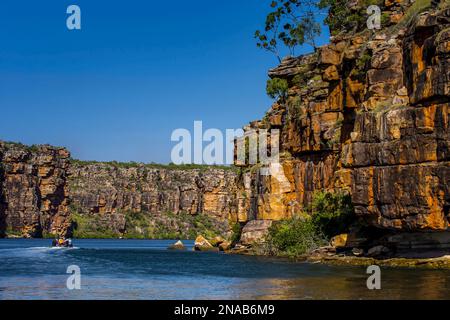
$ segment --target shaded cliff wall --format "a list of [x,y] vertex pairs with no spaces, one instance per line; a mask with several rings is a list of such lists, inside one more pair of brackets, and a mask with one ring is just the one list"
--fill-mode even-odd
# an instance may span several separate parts
[[70,219],[68,210],[67,171],[69,164],[69,153],[66,149],[47,146],[27,147],[22,145],[0,142],[0,235],[4,237],[5,233],[28,237],[40,237],[46,234],[59,234],[66,235],[70,234]]
[[431,9],[414,17],[408,6],[401,2],[387,2],[383,12],[388,18],[388,26],[378,31],[365,30],[357,34],[343,34],[332,38],[330,44],[307,56],[283,59],[281,65],[269,72],[269,77],[285,79],[290,84],[286,99],[277,101],[262,120],[250,123],[244,130],[281,129],[281,172],[262,177],[257,169],[245,168],[242,190],[249,196],[240,206],[240,217],[244,220],[275,220],[286,219],[306,208],[315,192],[321,190],[343,190],[351,193],[356,213],[363,224],[386,230],[407,231],[448,231],[450,221],[449,208],[450,203],[449,180],[450,173],[449,152],[450,133],[448,124],[450,93],[450,10]]
[[70,194],[73,210],[84,215],[95,215],[101,218],[100,223],[104,224],[106,228],[117,233],[124,233],[137,228],[126,221],[128,216],[141,212],[145,217],[160,225],[167,225],[167,229],[175,231],[179,229],[193,227],[180,225],[180,220],[186,215],[207,217],[214,224],[214,228],[225,234],[230,230],[233,221],[237,221],[237,174],[232,170],[209,167],[185,169],[173,166],[169,167],[151,165],[135,164],[85,163],[73,162],[70,171]]

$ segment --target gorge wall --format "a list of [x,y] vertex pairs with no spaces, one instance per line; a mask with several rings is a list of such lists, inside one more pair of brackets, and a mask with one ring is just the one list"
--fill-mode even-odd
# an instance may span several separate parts
[[[145,228],[165,229],[166,234],[189,234],[190,230],[214,231],[225,236],[231,229],[233,221],[237,221],[237,175],[234,170],[209,167],[187,168],[152,165],[107,163],[86,163],[70,160],[68,150],[46,146],[27,147],[19,144],[1,143],[0,148],[0,161],[1,165],[0,178],[0,235],[35,237],[49,236],[58,234],[68,236],[77,231],[77,223],[91,223],[90,236],[126,236],[128,232],[134,236],[165,236],[160,234],[147,233]],[[196,228],[196,224],[204,224],[203,229]]]
[[[97,223],[104,224],[106,228],[120,234],[133,231],[138,233],[145,234],[143,228],[158,228],[165,226],[167,231],[188,233],[191,227],[185,217],[207,218],[212,228],[221,234],[226,234],[232,226],[229,222],[237,221],[237,176],[234,170],[224,168],[204,167],[200,166],[187,169],[182,167],[137,164],[85,163],[74,162],[70,169],[70,192],[73,211],[86,215],[95,215],[102,218]],[[133,216],[145,218],[146,225],[137,225],[128,219]]]
[[65,149],[48,146],[34,146],[30,147],[15,143],[0,143],[0,236],[42,237],[55,235],[72,236],[72,234],[89,237],[153,237],[184,236],[195,237],[197,232],[212,232],[211,234],[228,235],[231,229],[233,221],[237,221],[237,175],[234,170],[226,168],[195,166],[190,167],[116,163],[84,162],[71,160],[69,152]]
[[420,14],[414,4],[403,1],[384,1],[383,15],[388,18],[381,30],[365,30],[351,34],[345,33],[332,37],[329,45],[319,48],[315,53],[297,58],[285,58],[277,68],[269,71],[269,77],[287,80],[289,88],[285,97],[277,101],[262,120],[250,123],[244,130],[281,129],[280,154],[281,170],[269,176],[262,176],[258,170],[247,170],[244,179],[249,200],[246,205],[249,219],[254,220],[245,231],[251,233],[255,228],[258,234],[274,220],[286,219],[303,210],[310,204],[313,193],[321,190],[350,192],[357,217],[363,224],[396,233],[424,231],[445,232],[449,230],[450,216],[449,212],[450,200],[449,184],[450,170],[450,132],[448,123],[450,95],[450,9],[431,8]]
[[68,208],[69,201],[68,196],[67,179],[69,163],[69,152],[65,149],[48,146],[26,147],[22,145],[0,142],[0,237],[6,234],[29,237],[41,237],[47,234],[70,234],[70,214]]

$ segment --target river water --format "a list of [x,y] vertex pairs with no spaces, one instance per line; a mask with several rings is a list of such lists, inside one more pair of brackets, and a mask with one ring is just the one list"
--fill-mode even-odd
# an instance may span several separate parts
[[[33,239],[0,239],[0,299],[269,299],[450,299],[450,271],[434,270],[381,268],[381,290],[368,290],[366,285],[367,275],[365,267],[339,266],[330,266],[319,264],[300,263],[274,258],[231,255],[220,253],[201,253],[192,251],[193,241],[185,241],[190,250],[180,252],[165,249],[175,241],[145,240],[74,240],[75,249],[55,249],[49,248],[51,240]],[[66,284],[69,275],[66,270],[71,264],[80,267],[81,289],[69,290]]]

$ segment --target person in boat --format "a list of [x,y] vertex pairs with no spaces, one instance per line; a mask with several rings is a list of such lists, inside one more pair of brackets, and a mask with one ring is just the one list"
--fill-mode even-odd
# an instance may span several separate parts
[[72,241],[69,237],[68,239],[62,238],[57,238],[52,240],[52,247],[73,247]]
[[69,237],[69,239],[66,239],[64,243],[65,247],[70,247],[74,246],[72,245],[72,241]]

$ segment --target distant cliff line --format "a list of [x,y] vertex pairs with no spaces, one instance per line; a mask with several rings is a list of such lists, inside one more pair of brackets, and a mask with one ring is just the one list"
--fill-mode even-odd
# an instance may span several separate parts
[[237,219],[235,194],[237,179],[236,168],[229,166],[223,166],[156,164],[87,161],[73,160],[66,149],[47,145],[26,146],[20,143],[0,142],[0,236],[49,237],[57,235],[103,238],[113,237],[140,238],[194,238],[200,233],[211,235],[224,235],[229,233],[233,226],[229,222]]
[[92,165],[108,165],[113,167],[122,168],[136,168],[143,167],[153,169],[179,170],[191,170],[195,169],[200,170],[216,169],[225,170],[239,170],[233,165],[215,165],[193,164],[175,164],[171,163],[167,164],[154,163],[156,162],[147,163],[131,161],[127,162],[117,161],[104,161],[86,160],[82,160],[70,158],[70,162],[74,165],[85,165],[83,166]]

